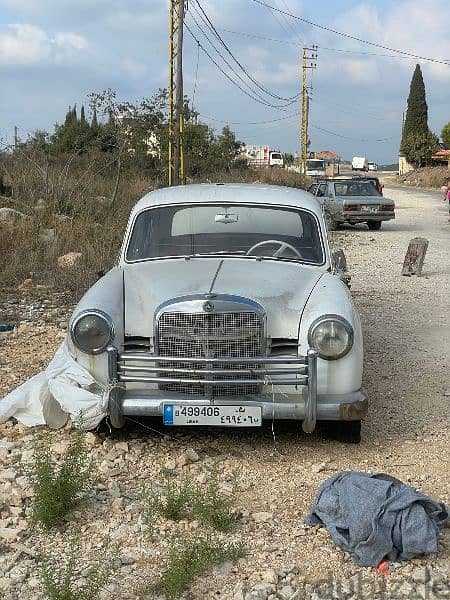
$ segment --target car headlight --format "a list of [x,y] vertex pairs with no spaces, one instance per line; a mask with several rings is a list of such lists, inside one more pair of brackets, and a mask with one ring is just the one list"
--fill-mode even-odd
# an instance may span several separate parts
[[335,360],[343,357],[350,351],[353,345],[354,335],[353,328],[344,318],[337,315],[326,315],[314,321],[310,327],[308,337],[309,345],[317,349],[321,358],[328,360]]
[[91,354],[99,354],[105,350],[113,337],[114,333],[113,324],[109,315],[99,310],[91,309],[82,312],[75,318],[71,325],[70,331],[73,342],[77,348],[86,353]]

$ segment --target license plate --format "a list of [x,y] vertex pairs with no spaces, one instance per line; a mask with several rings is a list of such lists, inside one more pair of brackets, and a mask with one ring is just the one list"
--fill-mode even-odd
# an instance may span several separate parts
[[229,405],[206,405],[184,404],[164,404],[163,417],[163,421],[165,425],[178,426],[184,426],[193,425],[243,427],[254,427],[261,426],[261,407],[257,406]]
[[377,205],[361,205],[361,211],[364,212],[375,213],[379,211],[379,206]]

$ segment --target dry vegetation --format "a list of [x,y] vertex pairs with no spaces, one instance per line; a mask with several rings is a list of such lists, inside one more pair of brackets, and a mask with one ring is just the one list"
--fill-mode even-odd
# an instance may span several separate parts
[[421,168],[397,177],[398,183],[413,185],[417,187],[434,188],[439,188],[450,180],[450,171],[447,167],[441,166],[443,167],[427,167]]
[[[34,283],[49,286],[56,291],[66,291],[74,298],[79,297],[97,278],[100,271],[109,269],[116,259],[130,210],[134,203],[147,192],[164,185],[162,181],[128,170],[120,174],[117,191],[115,195],[117,174],[115,165],[109,164],[102,156],[80,157],[75,155],[65,158],[59,157],[50,161],[39,156],[5,155],[0,158],[0,168],[5,180],[12,184],[12,195],[0,197],[0,206],[14,209],[26,215],[18,222],[11,226],[0,221],[0,270],[3,274],[1,288],[14,288],[28,278],[32,278]],[[300,175],[282,170],[253,171],[247,169],[227,172],[213,173],[201,181],[248,182],[257,181],[303,188],[305,182]],[[70,252],[80,252],[83,256],[73,268],[58,268],[57,261],[58,257]]]

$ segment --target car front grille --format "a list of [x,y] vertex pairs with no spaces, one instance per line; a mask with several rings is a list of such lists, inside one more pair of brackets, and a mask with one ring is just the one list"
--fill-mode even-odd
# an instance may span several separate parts
[[[180,361],[165,363],[165,367],[183,368],[192,371],[204,368],[204,364],[183,362],[182,358],[250,358],[262,355],[263,345],[263,324],[257,312],[246,312],[198,313],[165,312],[160,316],[157,325],[157,334],[158,352],[159,356],[179,357]],[[254,394],[258,393],[259,385],[214,385],[208,386],[201,383],[169,383],[159,385],[160,389],[186,393],[201,396],[221,396]],[[216,376],[222,380],[239,378],[233,376],[233,369],[251,368],[258,369],[258,365],[216,363],[216,369],[228,369],[231,374]],[[202,375],[186,372],[185,379],[202,379]],[[165,377],[164,372],[159,377]],[[255,372],[254,379],[258,378]]]

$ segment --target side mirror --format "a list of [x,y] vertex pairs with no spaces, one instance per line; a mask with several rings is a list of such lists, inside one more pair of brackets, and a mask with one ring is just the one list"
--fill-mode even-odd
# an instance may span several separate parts
[[348,271],[347,261],[345,254],[343,250],[332,251],[331,258],[331,263],[332,273],[340,277],[341,280],[350,288],[351,275]]

